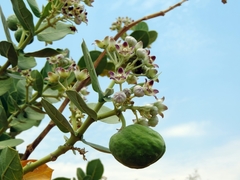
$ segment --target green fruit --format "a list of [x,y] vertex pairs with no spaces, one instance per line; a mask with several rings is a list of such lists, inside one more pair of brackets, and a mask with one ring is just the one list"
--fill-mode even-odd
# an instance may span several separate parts
[[7,24],[9,29],[13,31],[15,31],[19,28],[18,27],[19,22],[15,14],[11,15],[7,18]]
[[23,30],[22,29],[18,29],[14,34],[16,41],[19,42],[20,41]]
[[110,150],[115,159],[127,167],[139,169],[140,168],[144,168],[152,164],[161,158],[165,152],[166,148],[165,143],[161,135],[155,131],[148,127],[136,124],[125,127],[121,130],[110,138],[109,147]]

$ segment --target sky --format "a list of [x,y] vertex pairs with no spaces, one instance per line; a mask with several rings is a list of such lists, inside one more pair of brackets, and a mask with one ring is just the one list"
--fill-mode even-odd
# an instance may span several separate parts
[[[99,152],[79,142],[77,146],[84,148],[89,152],[85,155],[89,161],[99,157],[104,165],[104,175],[109,180],[184,180],[196,170],[203,180],[216,180],[223,179],[240,180],[240,120],[239,116],[240,88],[240,34],[240,10],[240,1],[230,1],[226,4],[222,4],[220,0],[213,1],[209,0],[202,1],[198,0],[191,0],[186,2],[181,6],[163,16],[147,21],[149,28],[158,32],[158,40],[152,45],[151,54],[157,57],[156,61],[159,66],[160,76],[160,82],[153,85],[159,90],[158,98],[165,96],[164,104],[168,105],[168,110],[164,112],[165,116],[154,129],[162,135],[166,143],[166,152],[162,158],[153,165],[141,170],[130,169],[120,164],[110,155]],[[97,39],[101,40],[106,36],[114,36],[115,32],[110,31],[109,27],[116,18],[128,16],[136,20],[146,15],[165,9],[179,1],[175,0],[158,0],[144,1],[135,0],[127,1],[121,0],[115,1],[97,0],[93,3],[93,7],[86,7],[89,21],[88,25],[82,24],[77,28],[78,32],[74,35],[69,35],[62,41],[57,42],[48,47],[57,48],[69,48],[72,58],[77,61],[82,56],[80,46],[83,38],[86,42],[89,49],[95,49],[93,42]],[[76,168],[80,167],[85,169],[87,162],[82,160],[81,156],[76,156],[69,151],[55,161],[47,164],[54,169],[53,177],[63,176],[68,177],[74,177]],[[96,122],[89,128],[84,137],[87,141],[107,146],[109,139],[116,131],[120,124],[112,125]],[[57,128],[53,129],[29,158],[37,159],[56,149],[60,144],[64,143],[63,135]],[[19,151],[24,151],[26,147],[46,125],[50,119],[46,118],[38,128],[34,127],[27,132],[20,134],[18,138],[24,138],[25,142],[18,147]],[[4,1],[1,5],[6,17],[12,13],[10,2]],[[26,51],[32,51],[44,48],[44,43],[40,43],[35,40],[33,46],[27,47]],[[92,91],[88,101],[93,103],[96,96]],[[127,123],[131,124],[132,115],[126,112]],[[43,65],[46,59],[38,59],[38,68]],[[1,40],[5,40],[3,29],[0,27],[0,34]],[[145,104],[154,100],[152,98],[137,102]],[[46,0],[38,0],[39,5],[46,4]],[[69,115],[68,108],[64,114]]]

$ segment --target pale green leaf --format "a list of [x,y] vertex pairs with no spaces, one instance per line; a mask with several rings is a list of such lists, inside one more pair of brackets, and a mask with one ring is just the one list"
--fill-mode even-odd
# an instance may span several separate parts
[[69,132],[74,133],[72,128],[67,120],[53,105],[47,101],[43,99],[42,100],[41,102],[45,110],[49,116],[54,122],[62,132],[67,133]]
[[9,147],[5,147],[1,152],[0,157],[1,162],[0,165],[0,179],[3,180],[20,180],[23,178],[23,174],[22,165],[21,166],[19,155],[17,151]]

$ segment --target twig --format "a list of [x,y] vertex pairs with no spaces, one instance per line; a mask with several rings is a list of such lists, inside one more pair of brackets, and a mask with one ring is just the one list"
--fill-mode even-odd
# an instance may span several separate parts
[[[188,0],[182,0],[181,2],[174,4],[176,5],[171,6],[167,9],[141,18],[138,20],[131,23],[127,26],[125,26],[115,35],[114,40],[116,40],[124,34],[129,29],[137,24],[142,21],[147,20],[161,16],[163,16],[168,12],[179,6],[180,6],[185,2]],[[39,135],[32,143],[28,145],[24,154],[21,159],[24,160],[26,160],[38,145],[49,132],[55,125],[53,121],[50,121],[49,123]],[[84,87],[90,82],[90,77],[88,77],[88,78],[81,82],[76,89],[76,91],[79,91]],[[100,62],[103,57],[104,57],[106,53],[105,49],[99,56],[95,62],[94,63],[94,67],[96,68]],[[63,111],[69,102],[69,100],[70,99],[66,98],[61,105],[58,110],[60,111],[58,112],[63,112]]]

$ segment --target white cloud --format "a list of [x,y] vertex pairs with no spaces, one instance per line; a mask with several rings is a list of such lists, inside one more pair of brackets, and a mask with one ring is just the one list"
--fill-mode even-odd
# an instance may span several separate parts
[[209,124],[206,122],[188,122],[188,123],[177,125],[169,128],[162,131],[162,135],[165,137],[192,137],[204,135],[206,132],[205,133],[206,126]]

